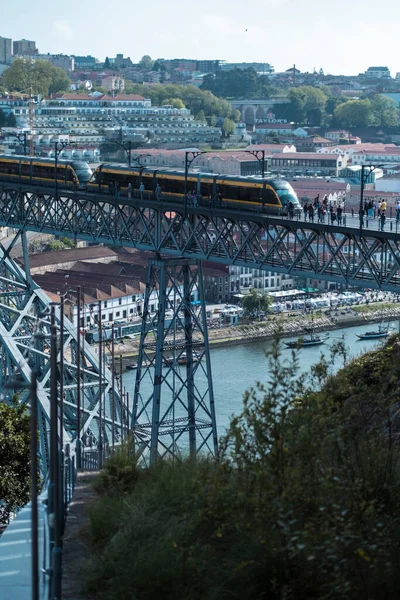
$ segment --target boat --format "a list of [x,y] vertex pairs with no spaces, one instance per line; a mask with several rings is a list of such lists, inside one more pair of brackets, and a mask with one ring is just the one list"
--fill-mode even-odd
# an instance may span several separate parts
[[356,334],[357,337],[361,340],[377,339],[381,338],[385,338],[389,336],[391,332],[390,330],[389,332],[389,325],[386,326],[380,325],[377,330],[368,331],[362,334]]
[[126,366],[126,370],[133,370],[137,369],[137,365],[133,363],[134,364],[127,364]]
[[329,332],[323,336],[319,336],[312,333],[309,337],[300,337],[294,341],[284,342],[287,347],[292,349],[312,346],[316,346],[324,344],[329,337]]

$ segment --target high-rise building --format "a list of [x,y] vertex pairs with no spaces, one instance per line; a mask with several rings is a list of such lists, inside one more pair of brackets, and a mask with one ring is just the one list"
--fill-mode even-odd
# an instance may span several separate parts
[[36,42],[27,40],[23,39],[21,40],[17,40],[13,42],[13,56],[32,56],[38,54],[38,50],[36,47]]
[[12,40],[8,38],[5,38],[0,36],[0,64],[10,64],[12,59]]

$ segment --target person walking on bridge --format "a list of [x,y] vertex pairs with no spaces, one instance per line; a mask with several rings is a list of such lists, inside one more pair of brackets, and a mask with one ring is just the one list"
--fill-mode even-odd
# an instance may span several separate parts
[[140,199],[143,200],[145,189],[145,187],[143,181],[140,183],[139,190]]
[[343,210],[341,205],[339,203],[337,210],[337,219],[338,225],[342,225],[342,216]]
[[161,197],[161,188],[159,183],[158,183],[155,190],[155,196],[157,201],[160,201]]

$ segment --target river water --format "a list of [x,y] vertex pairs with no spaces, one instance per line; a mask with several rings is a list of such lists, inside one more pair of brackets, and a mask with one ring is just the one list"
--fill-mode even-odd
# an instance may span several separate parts
[[[241,412],[243,405],[243,396],[246,390],[250,389],[258,381],[266,384],[268,380],[268,362],[265,356],[265,351],[271,348],[271,340],[260,341],[232,346],[216,348],[211,350],[211,361],[218,432],[221,436],[228,426],[232,415],[236,415]],[[359,340],[355,334],[378,329],[376,324],[369,323],[365,325],[334,330],[330,332],[330,337],[324,345],[299,349],[299,372],[309,371],[312,364],[318,362],[322,352],[330,360],[329,344],[338,338],[343,340],[347,347],[349,357],[353,358],[380,346],[386,340]],[[126,389],[132,399],[134,387],[136,371],[129,371],[124,374],[123,382]],[[150,394],[150,382],[143,381],[141,389],[143,397]],[[343,359],[338,357],[332,367],[333,371],[337,371],[343,364]],[[205,390],[205,378],[201,381],[203,375],[199,373],[199,389]],[[282,358],[291,358],[291,350],[284,347]],[[390,330],[398,330],[398,323],[391,322]],[[298,338],[285,338],[286,341],[291,340]]]

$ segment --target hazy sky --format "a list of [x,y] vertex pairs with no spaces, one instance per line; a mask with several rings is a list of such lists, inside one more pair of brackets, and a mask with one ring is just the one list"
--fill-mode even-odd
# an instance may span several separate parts
[[7,9],[1,11],[0,36],[16,39],[24,38],[36,41],[41,53],[92,54],[100,59],[122,53],[137,62],[143,54],[166,58],[180,57],[187,58],[224,59],[230,62],[269,62],[278,70],[287,69],[294,64],[303,71],[322,68],[329,73],[357,74],[371,66],[389,66],[393,75],[400,70],[399,36],[400,4],[398,0],[276,0],[200,0],[193,2],[186,0],[113,0],[68,0],[62,3],[49,0],[15,0]]

